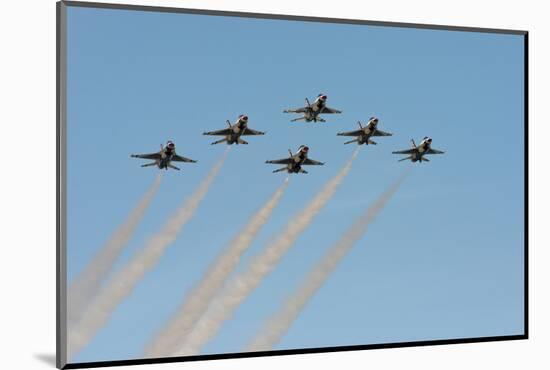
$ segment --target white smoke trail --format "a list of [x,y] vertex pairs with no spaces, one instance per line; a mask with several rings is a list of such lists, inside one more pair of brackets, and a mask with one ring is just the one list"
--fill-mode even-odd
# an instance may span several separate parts
[[247,270],[238,275],[228,283],[226,289],[219,294],[213,301],[208,310],[196,324],[192,331],[172,355],[193,355],[199,353],[203,345],[213,338],[226,320],[230,318],[235,310],[272,270],[283,256],[290,248],[298,237],[310,224],[314,218],[333,195],[349,171],[358,151],[358,147],[354,152],[352,157],[343,167],[324,187],[304,209],[289,221],[282,233],[257,256],[253,258]]
[[223,156],[212,168],[206,178],[201,182],[196,190],[176,212],[168,220],[162,229],[148,240],[144,246],[111,280],[99,293],[84,313],[82,318],[77,324],[70,328],[68,333],[69,341],[68,352],[70,357],[86,346],[100,328],[106,324],[115,308],[132,292],[134,288],[147,272],[154,267],[167,248],[175,241],[182,228],[191,218],[219,172],[228,154],[228,147]]
[[241,257],[251,244],[257,234],[269,218],[282,197],[287,186],[289,177],[283,183],[273,194],[263,207],[252,216],[247,224],[234,238],[227,247],[208,268],[199,282],[193,289],[190,294],[167,324],[157,335],[145,351],[146,357],[158,357],[171,355],[181,341],[185,338],[196,322],[206,310],[211,301],[238,264]]
[[108,274],[112,269],[115,262],[124,248],[130,240],[137,226],[142,219],[151,202],[156,194],[161,184],[162,174],[158,174],[155,180],[134,209],[130,213],[124,223],[115,231],[107,242],[99,251],[79,275],[74,279],[69,288],[68,293],[68,316],[69,326],[79,320],[84,310],[91,302],[100,289],[102,283]]
[[323,257],[310,271],[303,282],[286,301],[277,313],[270,318],[246,348],[246,351],[270,350],[284,336],[292,324],[309,301],[324,284],[338,264],[354,245],[365,233],[372,222],[398,189],[405,177],[404,175],[387,190],[367,209],[329,250]]

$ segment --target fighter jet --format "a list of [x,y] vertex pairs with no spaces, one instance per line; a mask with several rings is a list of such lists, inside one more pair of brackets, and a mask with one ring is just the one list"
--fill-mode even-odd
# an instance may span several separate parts
[[302,165],[323,165],[325,163],[314,160],[308,158],[309,146],[301,145],[298,150],[294,155],[289,148],[289,157],[284,159],[274,160],[269,160],[265,163],[272,164],[282,164],[286,165],[286,166],[273,171],[273,173],[284,171],[286,170],[289,173],[303,173],[307,174],[308,172],[301,168]]
[[399,160],[400,161],[406,160],[410,159],[413,162],[420,162],[425,161],[429,162],[429,159],[424,157],[427,154],[442,154],[445,152],[431,148],[432,139],[428,137],[424,137],[420,145],[416,146],[414,139],[411,139],[412,145],[412,149],[391,152],[394,154],[408,154],[409,156]]
[[171,168],[177,170],[181,169],[171,164],[172,161],[181,162],[195,163],[198,161],[177,155],[175,149],[175,145],[172,141],[168,141],[165,148],[160,144],[161,149],[159,152],[147,154],[131,154],[131,157],[136,158],[149,159],[154,160],[154,162],[142,165],[141,167],[156,166],[160,169],[166,169]]
[[345,132],[338,133],[337,135],[342,136],[356,136],[356,139],[345,142],[344,144],[349,144],[355,142],[359,145],[366,144],[376,145],[377,143],[370,139],[374,136],[392,136],[392,134],[377,129],[377,125],[379,121],[377,117],[371,117],[368,122],[364,128],[359,120],[358,123],[360,129],[355,131]]
[[211,145],[218,144],[226,141],[228,145],[234,144],[248,144],[248,142],[241,139],[241,135],[264,135],[265,132],[258,131],[248,128],[247,124],[248,120],[248,116],[244,115],[240,115],[237,120],[233,125],[227,120],[228,128],[216,131],[204,132],[203,135],[213,135],[226,136],[222,139],[218,140],[211,143]]
[[306,106],[301,108],[284,110],[283,113],[303,113],[303,116],[290,120],[293,122],[301,120],[305,120],[307,122],[318,122],[327,122],[318,115],[320,114],[335,114],[342,113],[342,111],[336,109],[330,108],[326,106],[327,95],[323,94],[319,94],[312,105],[307,98],[305,98]]

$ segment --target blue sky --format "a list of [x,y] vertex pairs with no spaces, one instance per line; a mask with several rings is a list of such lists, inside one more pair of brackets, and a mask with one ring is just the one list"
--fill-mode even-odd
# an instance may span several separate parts
[[[309,175],[293,176],[285,196],[244,259],[256,254],[347,160],[355,148],[335,133],[355,129],[357,120],[380,117],[380,129],[394,133],[393,137],[379,138],[377,146],[362,147],[350,173],[333,198],[276,269],[227,322],[219,336],[205,348],[205,353],[238,352],[317,260],[366,207],[412,164],[400,161],[390,151],[408,148],[410,138],[433,137],[433,147],[447,152],[426,164],[417,164],[397,194],[303,312],[277,348],[283,349],[516,334],[523,333],[523,111],[523,36],[174,14],[68,7],[68,280],[78,273],[124,219],[159,171],[138,166],[144,162],[130,158],[128,154],[153,152],[169,139],[176,143],[178,153],[198,160],[198,164],[182,164],[182,172],[167,171],[157,197],[116,266],[123,264],[197,186],[226,147],[209,145],[213,138],[200,135],[204,131],[224,128],[226,118],[233,122],[239,114],[248,114],[250,127],[268,134],[249,138],[250,145],[233,147],[219,176],[194,217],[155,268],[116,311],[111,321],[74,362],[140,358],[143,346],[176,307],[215,256],[282,182],[287,175],[270,173],[276,166],[263,164],[266,159],[282,158],[301,144],[310,145],[310,157],[327,163],[322,167],[309,167]],[[306,96],[312,99],[319,93],[328,94],[328,105],[345,113],[326,117],[327,124],[289,123],[294,116],[281,113],[283,109],[301,106]]]

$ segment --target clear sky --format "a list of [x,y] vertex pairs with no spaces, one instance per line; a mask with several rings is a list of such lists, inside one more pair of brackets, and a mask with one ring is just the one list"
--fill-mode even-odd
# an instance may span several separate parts
[[[225,150],[225,145],[209,146],[215,138],[202,136],[202,132],[224,128],[226,118],[233,122],[239,114],[248,114],[250,128],[267,132],[266,136],[248,137],[250,145],[233,147],[219,176],[194,217],[155,268],[116,311],[110,322],[74,362],[140,358],[142,349],[218,253],[287,176],[270,172],[277,166],[263,164],[266,159],[282,158],[301,144],[310,145],[310,158],[326,162],[325,166],[308,167],[309,175],[293,175],[285,196],[244,259],[256,253],[285,225],[340,168],[356,147],[335,133],[357,129],[356,120],[366,121],[373,115],[380,118],[380,129],[394,133],[393,137],[377,138],[378,146],[363,146],[350,173],[337,193],[276,269],[227,322],[217,338],[206,346],[205,353],[238,352],[317,260],[366,207],[411,165],[390,151],[409,148],[411,138],[433,137],[433,147],[447,152],[442,156],[431,156],[431,163],[417,164],[397,194],[303,312],[277,348],[281,349],[518,334],[523,333],[523,190],[523,36],[160,13],[68,7],[68,261],[69,281],[90,260],[151,184],[159,170],[139,167],[144,161],[128,157],[132,153],[157,152],[160,144],[173,139],[179,154],[198,160],[198,164],[181,164],[182,171],[167,171],[157,197],[116,266],[125,263],[194,189]],[[312,99],[321,92],[328,95],[328,106],[344,111],[342,115],[326,115],[327,124],[290,123],[282,109],[302,106],[306,96]]]

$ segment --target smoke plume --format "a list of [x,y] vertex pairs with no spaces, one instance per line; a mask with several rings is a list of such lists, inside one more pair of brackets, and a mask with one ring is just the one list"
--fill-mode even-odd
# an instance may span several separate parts
[[301,212],[290,220],[279,236],[265,248],[263,252],[253,258],[248,268],[229,282],[226,287],[213,301],[208,310],[196,324],[192,331],[172,355],[193,355],[199,353],[202,346],[213,338],[226,320],[230,318],[236,309],[273,269],[299,236],[311,223],[315,217],[331,198],[348,173],[358,152],[356,148],[352,157]]
[[327,252],[324,256],[310,271],[303,282],[286,301],[275,315],[270,318],[258,333],[260,333],[246,346],[246,351],[252,351],[269,350],[281,340],[300,313],[317,291],[322,287],[338,264],[355,244],[364,234],[372,222],[398,189],[405,177],[404,175],[387,190],[368,208]]
[[112,269],[115,262],[124,248],[130,240],[137,226],[142,219],[151,202],[156,194],[161,184],[162,174],[158,174],[155,180],[134,209],[130,213],[124,223],[115,231],[107,242],[99,251],[88,265],[84,269],[73,281],[70,286],[68,292],[68,316],[69,326],[79,320],[83,311],[97,294],[105,278]]
[[86,346],[100,328],[106,324],[115,308],[130,294],[147,272],[155,266],[165,251],[176,239],[182,228],[191,218],[219,172],[228,154],[228,147],[223,156],[213,167],[205,179],[201,182],[196,190],[176,212],[168,220],[162,229],[148,240],[142,249],[125,265],[99,293],[84,313],[82,318],[77,324],[70,328],[68,333],[69,343],[68,353],[70,357]]
[[145,351],[146,357],[170,356],[176,347],[187,335],[196,322],[206,310],[211,301],[221,288],[228,277],[237,266],[241,257],[252,243],[257,234],[268,220],[287,188],[289,177],[283,183],[268,200],[249,220],[247,224],[234,238],[226,248],[208,268],[201,279],[191,292],[172,318],[158,334]]

